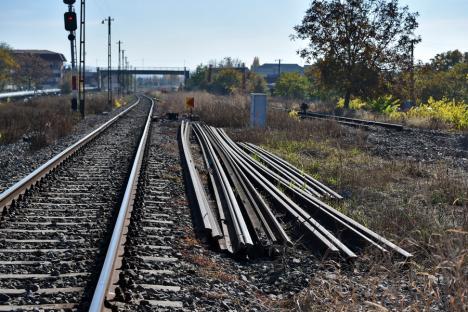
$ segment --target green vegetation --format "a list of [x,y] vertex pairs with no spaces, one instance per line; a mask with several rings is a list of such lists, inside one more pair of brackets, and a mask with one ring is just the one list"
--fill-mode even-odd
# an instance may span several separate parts
[[457,129],[468,129],[468,104],[461,102],[455,102],[455,100],[449,100],[445,98],[441,100],[435,100],[430,97],[427,103],[413,108],[405,113],[397,113],[393,116],[408,118],[414,117],[421,118],[427,118],[433,120],[442,122],[451,125]]
[[18,68],[18,65],[10,53],[11,49],[6,43],[0,42],[0,90],[4,88],[5,86],[11,79],[10,75],[11,71]]
[[[216,94],[225,95],[239,94],[245,92],[253,92],[258,93],[267,91],[266,81],[260,76],[252,72],[249,72],[242,61],[230,57],[226,57],[222,61],[218,62],[213,61],[209,66],[200,64],[187,82],[186,89],[193,91],[199,90],[208,91]],[[254,62],[254,66],[258,66],[258,57]]]
[[242,88],[242,75],[239,71],[229,68],[221,69],[215,76],[211,85],[211,90],[216,93],[221,94],[233,94]]
[[302,22],[294,28],[296,33],[294,38],[308,41],[308,47],[299,51],[300,56],[308,61],[315,60],[317,69],[320,73],[320,83],[327,89],[333,89],[344,96],[344,106],[348,108],[352,96],[365,97],[372,97],[384,94],[388,73],[406,69],[409,59],[405,56],[410,55],[411,44],[419,42],[420,38],[413,38],[413,33],[418,26],[416,19],[419,14],[410,12],[408,7],[400,7],[397,0],[385,1],[361,0],[329,1],[313,0]]
[[287,98],[294,99],[304,99],[308,94],[310,87],[310,83],[306,77],[297,73],[282,73],[279,78],[276,84],[275,89],[275,95]]

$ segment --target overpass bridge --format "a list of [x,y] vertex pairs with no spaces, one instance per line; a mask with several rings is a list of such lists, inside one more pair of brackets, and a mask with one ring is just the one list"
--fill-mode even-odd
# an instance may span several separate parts
[[[188,69],[184,67],[183,68],[175,67],[133,67],[128,69],[118,68],[114,67],[109,70],[111,75],[153,75],[177,75],[184,76],[185,80],[189,78],[190,73]],[[109,71],[107,67],[98,67],[97,70],[101,77],[107,76]]]
[[184,76],[184,83],[185,85],[190,76],[189,70],[185,67],[142,67],[120,68],[114,67],[110,68],[110,70],[106,67],[97,67],[97,74],[100,88],[103,84],[104,78],[106,79],[110,72],[111,77],[121,77],[117,79],[134,75],[169,75]]

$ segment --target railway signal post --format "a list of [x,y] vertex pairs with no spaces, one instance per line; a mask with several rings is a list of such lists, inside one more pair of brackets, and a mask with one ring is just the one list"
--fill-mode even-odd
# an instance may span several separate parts
[[[101,24],[105,24],[106,21],[108,25],[108,70],[107,74],[108,100],[108,109],[111,110],[112,108],[112,101],[113,103],[112,94],[112,87],[111,66],[111,22],[115,20],[113,19],[109,16],[108,18],[103,20]],[[120,46],[120,40],[119,42],[119,48]]]
[[64,0],[64,3],[68,5],[68,12],[65,12],[64,16],[65,30],[69,31],[68,38],[70,42],[71,54],[71,59],[72,81],[71,83],[72,87],[72,92],[71,107],[72,111],[76,112],[78,108],[77,91],[77,78],[76,55],[76,34],[75,34],[77,27],[77,17],[73,5],[76,0]]

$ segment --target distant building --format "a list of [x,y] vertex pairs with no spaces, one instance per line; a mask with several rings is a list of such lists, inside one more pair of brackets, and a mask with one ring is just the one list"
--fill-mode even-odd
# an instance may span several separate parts
[[51,74],[42,84],[44,88],[54,88],[59,87],[61,83],[63,78],[64,68],[64,62],[66,62],[66,59],[64,55],[60,53],[54,52],[47,50],[13,50],[12,53],[13,56],[23,54],[28,54],[37,56],[47,62],[51,70]]
[[252,71],[264,77],[267,82],[270,83],[276,82],[280,73],[298,73],[302,75],[304,74],[304,68],[297,64],[287,64],[269,63],[265,63],[265,64],[252,68]]

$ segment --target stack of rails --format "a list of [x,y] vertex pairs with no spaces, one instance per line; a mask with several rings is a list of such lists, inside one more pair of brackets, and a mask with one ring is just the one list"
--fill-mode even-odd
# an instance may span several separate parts
[[[285,230],[285,226],[276,215],[283,214],[300,226],[301,232],[312,239],[317,249],[337,253],[347,258],[357,258],[356,252],[365,246],[373,246],[384,252],[393,252],[409,258],[411,254],[374,232],[338,211],[322,200],[326,199],[343,199],[340,195],[322,183],[301,171],[277,156],[257,146],[247,143],[235,144],[222,129],[211,127],[198,123],[192,123],[184,121],[181,126],[181,143],[191,186],[194,192],[199,214],[203,221],[203,226],[218,243],[221,250],[225,250],[231,253],[248,254],[257,253],[266,247],[291,244],[291,238]],[[199,144],[208,174],[210,187],[215,199],[215,204],[211,205],[194,161],[191,149],[191,138]]]

